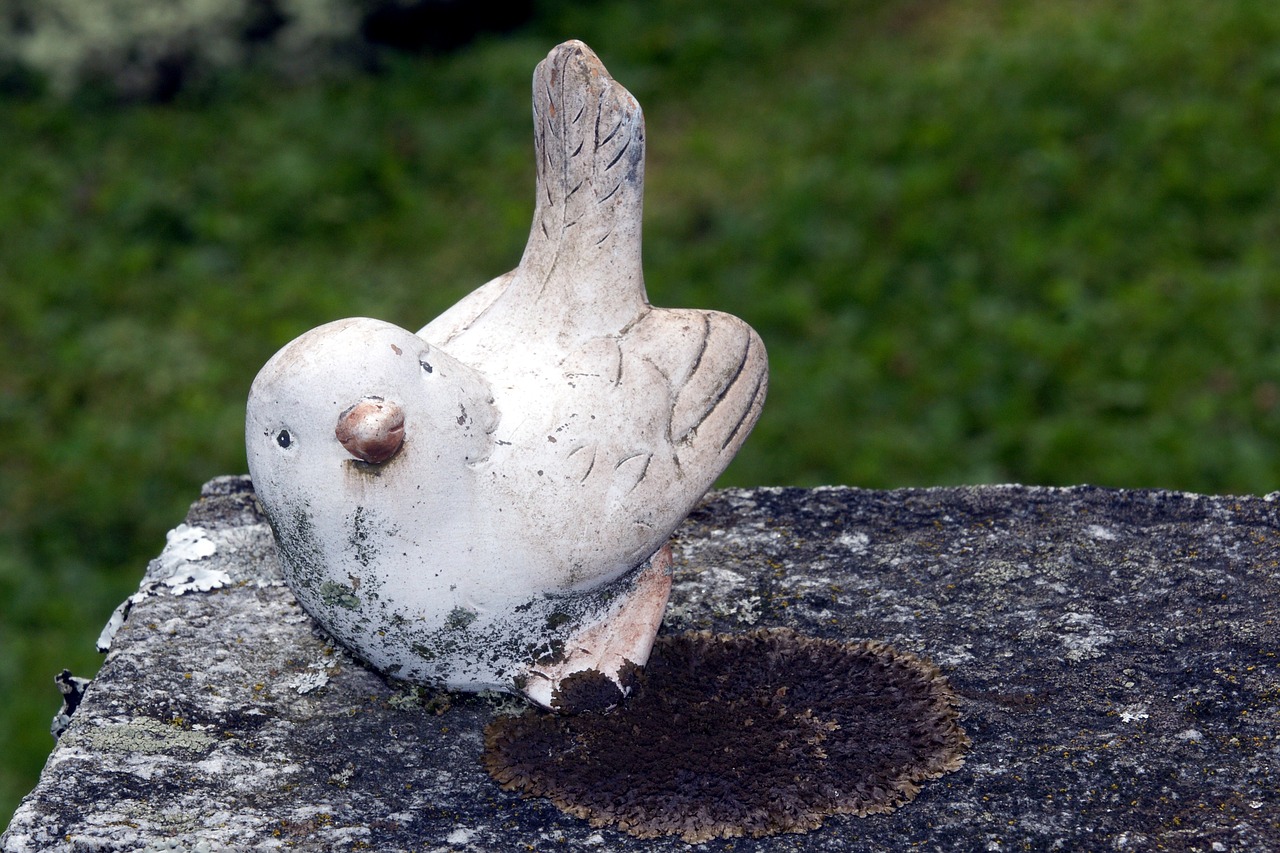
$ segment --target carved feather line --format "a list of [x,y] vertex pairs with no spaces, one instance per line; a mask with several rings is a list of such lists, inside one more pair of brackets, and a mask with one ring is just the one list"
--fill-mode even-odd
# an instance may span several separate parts
[[725,399],[744,371],[752,349],[752,338],[748,336],[741,358],[733,374],[722,387],[719,393],[697,421],[686,434],[695,431],[703,424]]
[[721,451],[727,449],[737,436],[756,407],[756,402],[760,395],[767,376],[763,373],[758,376],[754,389],[748,398],[748,403],[744,408],[736,424],[721,444]]
[[604,171],[608,171],[613,168],[623,156],[631,144],[631,137],[629,136],[622,147],[610,162],[605,167]]
[[567,458],[571,459],[580,452],[589,449],[592,451],[592,456],[586,470],[581,477],[579,481],[580,484],[585,483],[593,470],[595,462],[598,456],[596,448],[590,445],[582,445],[571,452]]
[[646,456],[643,468],[629,492],[634,490],[644,479],[647,473],[648,468],[652,461],[652,453]]
[[598,200],[598,203],[603,203],[609,200],[620,188],[623,182],[619,181],[610,191],[609,193]]
[[703,327],[703,333],[699,348],[693,364],[687,374],[692,377],[697,371],[707,350],[711,335],[711,326],[709,317],[704,312],[701,316]]
[[647,454],[639,453],[635,453],[625,457],[615,465],[615,472],[632,459],[637,458]]
[[594,143],[593,150],[598,150],[602,143],[600,137],[600,121],[603,115],[606,99],[608,94],[607,90],[603,89],[599,95],[594,125]]
[[598,143],[597,148],[610,142],[621,128],[625,120],[625,113],[614,126],[605,138]]

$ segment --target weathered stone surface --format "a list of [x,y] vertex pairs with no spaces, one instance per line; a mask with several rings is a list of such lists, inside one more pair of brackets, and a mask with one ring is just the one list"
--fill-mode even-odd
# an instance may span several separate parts
[[[963,701],[962,720],[974,743],[964,768],[927,785],[915,801],[891,815],[832,818],[813,834],[698,844],[704,850],[1105,849],[1256,850],[1280,848],[1280,627],[1280,496],[1237,498],[1079,488],[978,487],[898,491],[763,489],[712,493],[678,532],[672,604],[663,631],[708,627],[721,632],[784,624],[816,636],[881,639],[939,662]],[[186,564],[177,545],[151,564],[138,599],[33,793],[22,803],[0,845],[4,851],[182,849],[571,850],[684,850],[678,839],[637,841],[499,790],[479,766],[482,726],[511,699],[424,694],[381,680],[320,634],[280,580],[273,543],[242,477],[210,482],[186,522],[204,529],[216,552]]]

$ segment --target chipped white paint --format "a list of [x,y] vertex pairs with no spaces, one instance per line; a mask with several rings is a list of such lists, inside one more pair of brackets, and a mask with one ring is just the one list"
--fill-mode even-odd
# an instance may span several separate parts
[[641,270],[641,223],[645,138],[641,108],[584,44],[570,41],[554,49],[534,73],[533,97],[537,178],[534,223],[519,267],[476,290],[417,333],[364,317],[333,322],[300,336],[270,360],[253,383],[245,423],[250,474],[278,539],[287,579],[301,602],[327,629],[377,668],[401,678],[465,689],[519,691],[547,705],[560,678],[592,668],[613,676],[624,661],[644,663],[666,603],[671,576],[654,555],[738,450],[758,416],[766,390],[767,362],[759,337],[741,320],[714,311],[658,309],[648,303]]

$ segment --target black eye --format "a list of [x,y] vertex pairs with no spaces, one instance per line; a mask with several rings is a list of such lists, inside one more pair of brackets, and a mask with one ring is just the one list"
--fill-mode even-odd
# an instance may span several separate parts
[[276,441],[281,448],[288,448],[292,442],[292,438],[288,430],[281,430],[276,437]]

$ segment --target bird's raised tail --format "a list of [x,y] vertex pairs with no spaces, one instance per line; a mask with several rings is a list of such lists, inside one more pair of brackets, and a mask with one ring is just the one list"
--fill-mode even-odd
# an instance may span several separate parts
[[509,330],[532,321],[540,330],[553,329],[563,337],[591,337],[614,334],[636,320],[648,307],[641,268],[641,230],[645,139],[643,114],[635,98],[610,76],[594,52],[580,41],[569,41],[557,46],[535,70],[533,81],[533,112],[537,178],[535,212],[526,250],[508,285],[478,322]]

